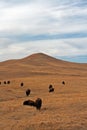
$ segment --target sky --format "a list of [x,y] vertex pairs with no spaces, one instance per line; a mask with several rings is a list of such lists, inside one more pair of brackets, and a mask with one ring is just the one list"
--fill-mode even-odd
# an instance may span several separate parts
[[11,59],[19,59],[25,57],[34,53],[39,53],[41,52],[47,54],[56,58],[73,62],[86,63],[87,63],[87,0],[0,0],[0,62]]

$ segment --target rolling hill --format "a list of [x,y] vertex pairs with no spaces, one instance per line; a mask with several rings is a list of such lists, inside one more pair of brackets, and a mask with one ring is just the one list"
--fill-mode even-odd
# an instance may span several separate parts
[[[87,130],[87,64],[74,63],[68,62],[62,60],[56,59],[52,57],[42,53],[37,53],[21,59],[15,60],[11,60],[5,61],[0,63],[0,130]],[[34,101],[38,98],[42,98],[42,106],[40,110],[36,110],[36,108],[35,107],[27,106],[23,105],[23,102],[29,99],[30,99]],[[54,88],[54,92],[50,93],[49,94],[49,89],[48,89],[50,84],[52,84]],[[26,96],[26,90],[28,89],[32,90],[29,96]],[[24,86],[19,85],[23,82]],[[62,84],[62,81],[66,82],[64,83],[66,84]],[[7,81],[10,81],[10,84],[7,83]],[[6,81],[6,84],[3,82]]]
[[33,76],[36,75],[34,76],[43,75],[60,75],[77,76],[85,76],[87,73],[87,64],[75,63],[65,61],[57,59],[42,53],[36,53],[24,58],[15,60],[10,60],[2,62],[0,62],[0,79],[11,78],[17,78]]

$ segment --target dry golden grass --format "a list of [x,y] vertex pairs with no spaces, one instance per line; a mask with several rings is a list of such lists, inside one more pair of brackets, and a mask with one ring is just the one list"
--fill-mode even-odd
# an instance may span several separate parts
[[[45,56],[43,60],[43,54],[38,54],[40,55],[34,55],[29,58],[25,58],[21,60],[12,61],[8,61],[3,63],[0,63],[0,72],[2,69],[2,74],[0,74],[1,83],[0,88],[0,130],[87,130],[87,64],[79,64],[69,63],[62,61],[56,60],[50,57]],[[35,99],[39,97],[43,100],[42,106],[40,111],[36,110],[36,108],[29,106],[23,106],[23,101],[27,100],[28,99],[37,100]],[[53,93],[49,93],[49,92],[48,88],[50,83],[54,86],[55,90]],[[25,93],[25,92],[27,88],[31,88],[31,94],[27,97]],[[3,81],[7,81],[10,80],[11,82],[8,86],[8,84],[4,85]],[[21,82],[24,82],[24,86],[22,88],[20,85]],[[63,79],[65,81],[65,85],[62,84]]]

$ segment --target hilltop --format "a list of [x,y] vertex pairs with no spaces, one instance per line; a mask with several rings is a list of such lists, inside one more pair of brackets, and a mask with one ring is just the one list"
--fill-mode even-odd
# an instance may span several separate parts
[[9,78],[14,78],[27,77],[37,75],[37,76],[40,75],[76,75],[85,76],[85,72],[87,75],[87,64],[74,63],[61,60],[55,58],[42,53],[35,53],[37,54],[33,54],[24,58],[15,60],[10,60],[2,62],[0,62],[0,79]]

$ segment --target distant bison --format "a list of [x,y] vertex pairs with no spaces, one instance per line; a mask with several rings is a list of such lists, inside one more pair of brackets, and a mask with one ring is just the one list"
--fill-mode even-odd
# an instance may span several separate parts
[[49,92],[54,92],[54,90],[53,85],[49,85]]
[[10,81],[4,81],[4,84],[10,84]]
[[50,88],[49,91],[50,92],[54,92],[54,88]]
[[36,107],[39,111],[42,105],[42,100],[39,98],[37,98],[35,102]]
[[23,105],[26,105],[35,106],[35,102],[31,100],[27,100],[23,102]]
[[7,84],[10,84],[10,81],[7,81]]
[[65,85],[65,81],[62,81],[62,84]]
[[24,85],[23,81],[20,85],[21,87],[24,86]]
[[6,84],[6,81],[4,81],[4,84]]
[[29,96],[31,91],[32,90],[28,89],[26,91],[26,95]]
[[41,110],[40,109],[42,105],[42,100],[39,98],[37,98],[36,101],[31,100],[27,100],[23,102],[23,105],[27,105],[36,107],[37,110]]
[[53,87],[50,83],[49,88],[49,89],[53,88]]

